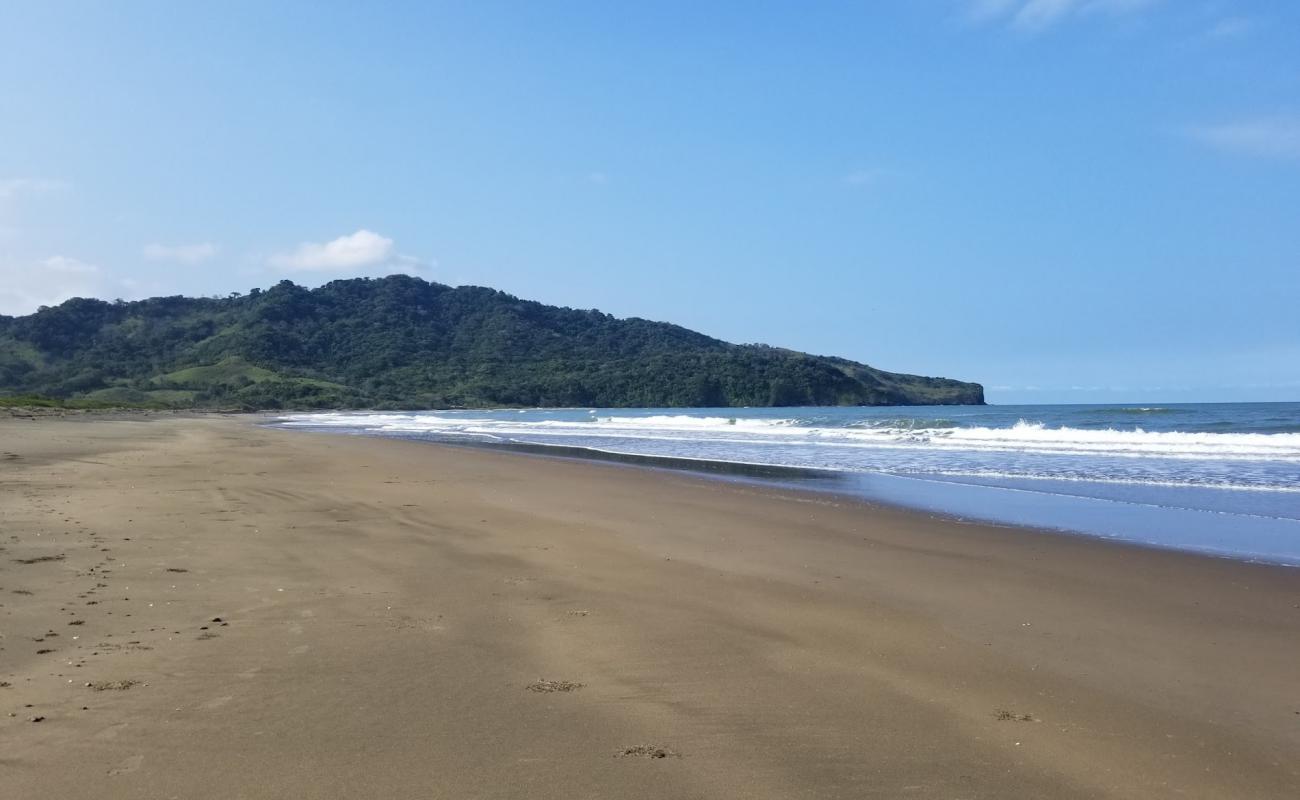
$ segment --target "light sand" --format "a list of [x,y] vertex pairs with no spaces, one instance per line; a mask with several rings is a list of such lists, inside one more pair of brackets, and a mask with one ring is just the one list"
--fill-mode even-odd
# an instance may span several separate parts
[[0,420],[0,682],[0,797],[232,798],[239,797],[528,798],[1292,798],[1300,796],[1300,572],[1039,533],[957,523],[835,499],[632,468],[380,440],[257,429],[245,419]]

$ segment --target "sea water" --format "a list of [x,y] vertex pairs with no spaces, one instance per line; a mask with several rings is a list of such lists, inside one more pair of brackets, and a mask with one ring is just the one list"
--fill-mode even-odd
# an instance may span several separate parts
[[558,453],[665,459],[662,464],[735,465],[790,468],[823,478],[806,484],[964,518],[1111,537],[1158,546],[1300,566],[1300,403],[1247,403],[1239,404],[1165,404],[717,409],[551,409],[403,412],[335,412],[286,415],[276,425],[456,442],[546,449]]

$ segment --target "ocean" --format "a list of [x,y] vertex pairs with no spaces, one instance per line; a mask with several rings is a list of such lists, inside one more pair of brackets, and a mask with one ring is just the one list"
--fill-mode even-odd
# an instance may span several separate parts
[[898,407],[824,407],[740,409],[548,409],[403,412],[328,412],[283,415],[273,423],[278,426],[537,450],[559,455],[633,459],[646,463],[730,473],[733,479],[778,481],[973,520],[1114,538],[1146,545],[1300,566],[1300,403],[1237,403]]

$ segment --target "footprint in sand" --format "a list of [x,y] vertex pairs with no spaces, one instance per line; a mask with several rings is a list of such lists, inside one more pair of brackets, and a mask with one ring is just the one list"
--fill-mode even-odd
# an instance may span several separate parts
[[201,704],[199,707],[205,710],[214,710],[228,704],[233,698],[233,696],[221,696],[213,699]]
[[141,765],[144,759],[144,755],[135,755],[125,759],[112,769],[108,770],[108,775],[113,776],[130,773],[136,771]]

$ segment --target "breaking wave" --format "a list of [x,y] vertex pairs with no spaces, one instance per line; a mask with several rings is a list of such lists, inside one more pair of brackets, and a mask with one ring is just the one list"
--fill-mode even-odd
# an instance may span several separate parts
[[529,419],[455,414],[417,413],[328,413],[285,416],[283,423],[290,426],[349,427],[373,432],[511,438],[551,437],[674,441],[703,443],[823,447],[908,448],[958,451],[1166,458],[1300,462],[1300,433],[1252,433],[1149,431],[1137,426],[1131,429],[1054,427],[1021,419],[1009,427],[958,427],[946,420],[870,420],[838,425],[817,425],[798,418],[756,418],[688,415],[606,416],[588,412],[587,419]]

